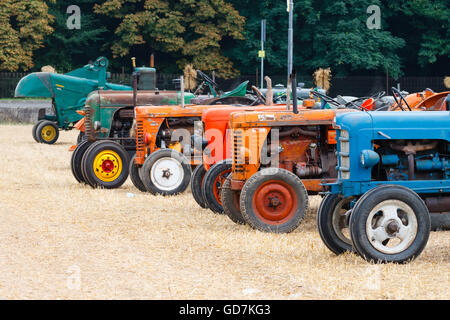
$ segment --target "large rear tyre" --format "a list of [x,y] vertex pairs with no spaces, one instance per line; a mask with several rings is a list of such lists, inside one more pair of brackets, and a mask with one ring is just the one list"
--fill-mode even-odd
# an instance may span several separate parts
[[337,255],[341,254],[348,251],[352,251],[352,245],[348,223],[348,214],[353,197],[345,198],[345,200],[342,196],[335,194],[328,194],[321,202],[317,215],[317,224],[320,236],[327,248]]
[[429,238],[431,221],[428,210],[423,200],[413,191],[405,187],[393,185],[384,185],[369,191],[359,199],[352,211],[350,219],[350,230],[353,246],[361,257],[370,262],[376,263],[381,262],[405,263],[414,259],[423,251]]
[[239,202],[240,200],[240,191],[234,190],[231,189],[231,175],[230,173],[223,183],[221,190],[221,199],[224,212],[231,220],[237,224],[243,225],[247,223],[246,222],[242,215]]
[[146,160],[141,170],[141,178],[148,192],[155,194],[160,194],[165,196],[178,194],[184,192],[187,188],[190,182],[191,174],[191,165],[185,156],[179,152],[171,149],[161,149],[151,154]]
[[208,207],[214,212],[219,214],[223,214],[224,212],[221,199],[221,192],[222,185],[227,176],[231,173],[232,168],[232,164],[231,160],[224,160],[217,163],[210,168],[205,175],[204,180],[202,186],[202,194]]
[[124,148],[116,142],[110,141],[99,141],[92,144],[86,151],[82,159],[82,171],[85,181],[94,188],[100,187],[101,188],[112,189],[121,187],[128,177],[129,169],[129,161],[128,154]]
[[205,168],[203,164],[201,164],[196,167],[192,173],[191,181],[190,183],[192,195],[193,195],[194,199],[201,208],[208,208],[205,200],[202,194],[202,186],[206,172]]
[[87,183],[84,178],[83,176],[82,169],[82,159],[84,154],[91,144],[91,143],[87,141],[83,141],[82,143],[78,144],[76,148],[72,154],[71,161],[71,170],[73,175],[77,181],[77,182],[82,183]]
[[53,122],[46,120],[44,120],[38,125],[36,131],[36,135],[39,140],[39,142],[46,144],[53,144],[58,140],[59,136],[59,130],[56,124]]
[[33,125],[32,130],[32,134],[33,138],[37,143],[41,143],[41,142],[37,134],[37,127],[44,121],[46,120],[40,120],[38,121]]
[[139,168],[136,166],[135,161],[134,162],[136,156],[134,155],[130,161],[129,170],[129,172],[130,178],[134,186],[139,190],[143,192],[147,192],[147,190],[140,177],[139,172]]
[[249,179],[245,184],[241,192],[240,201],[240,206],[242,215],[247,223],[253,228],[264,232],[281,233],[290,233],[298,227],[306,212],[308,205],[308,194],[301,180],[294,174],[284,169],[274,168],[267,168],[258,172]]

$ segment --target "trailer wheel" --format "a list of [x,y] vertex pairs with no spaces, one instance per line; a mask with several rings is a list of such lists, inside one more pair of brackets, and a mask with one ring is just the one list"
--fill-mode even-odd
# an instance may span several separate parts
[[86,151],[82,159],[82,170],[83,176],[87,183],[94,188],[100,187],[108,189],[112,189],[120,187],[125,182],[128,177],[129,169],[129,163],[128,154],[124,148],[116,142],[110,141],[99,141],[92,144]]
[[258,172],[249,179],[245,184],[241,192],[240,201],[240,206],[244,219],[252,228],[267,232],[280,233],[289,233],[296,229],[299,225],[305,214],[308,204],[308,194],[301,180],[294,174],[284,169],[274,168],[267,168]]
[[221,191],[221,195],[222,205],[225,213],[231,220],[237,224],[241,224],[242,225],[246,224],[245,220],[242,215],[239,202],[240,198],[240,191],[234,190],[231,189],[231,175],[230,173],[223,183]]
[[194,199],[201,208],[207,208],[207,205],[205,200],[202,194],[202,186],[206,172],[205,168],[203,164],[199,164],[194,170],[192,174],[190,185],[191,187],[191,191]]
[[58,140],[59,134],[59,130],[56,124],[53,122],[47,120],[43,120],[37,127],[36,131],[36,135],[39,140],[39,142],[47,144],[53,144]]
[[350,203],[353,201],[354,197],[344,198],[340,195],[332,194],[328,194],[322,201],[319,207],[317,215],[317,224],[320,236],[327,248],[337,255],[341,254],[348,251],[352,251],[352,245],[348,223],[348,218],[346,214],[350,208]]
[[353,209],[350,219],[350,230],[353,246],[362,258],[370,262],[385,262],[403,263],[413,260],[420,254],[425,247],[429,237],[431,224],[428,210],[422,199],[413,191],[402,186],[390,185],[384,185],[369,191],[362,197],[358,201]]
[[187,188],[190,182],[191,174],[191,167],[189,162],[185,156],[179,152],[171,149],[161,149],[151,154],[146,160],[142,168],[141,174],[142,180],[148,192],[153,194],[170,195],[175,195],[184,192]]
[[134,162],[136,156],[134,155],[130,161],[129,172],[130,178],[134,186],[139,190],[143,192],[147,192],[147,190],[140,177],[139,172],[139,168],[136,166],[135,161]]
[[32,135],[34,139],[37,143],[40,143],[41,142],[37,134],[37,127],[44,121],[46,120],[40,120],[38,121],[33,125],[32,130]]
[[232,169],[232,165],[231,160],[227,159],[219,162],[212,166],[207,172],[204,178],[204,181],[202,185],[202,194],[208,207],[214,212],[219,214],[223,214],[224,212],[221,199],[221,192],[222,185],[226,177],[230,174]]
[[80,144],[85,138],[85,133],[81,131],[80,131],[78,136],[77,139],[77,144]]
[[77,182],[82,183],[87,183],[84,178],[83,176],[81,164],[82,164],[82,159],[84,154],[91,144],[91,143],[87,141],[83,141],[82,143],[78,144],[76,148],[72,154],[71,161],[71,170],[73,175],[77,181]]

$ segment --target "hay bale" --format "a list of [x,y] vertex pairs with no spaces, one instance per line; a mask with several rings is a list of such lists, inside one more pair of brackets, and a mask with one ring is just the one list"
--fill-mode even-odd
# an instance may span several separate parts
[[187,64],[184,69],[185,89],[190,91],[196,89],[197,85],[197,80],[196,82],[197,74],[197,73],[195,69],[192,64]]
[[331,69],[329,68],[326,69],[320,68],[319,69],[315,71],[313,75],[314,79],[314,82],[316,87],[320,87],[326,91],[327,92],[328,92],[331,86]]
[[449,78],[448,76],[444,78],[444,84],[446,88],[450,89],[450,76]]
[[55,73],[57,73],[55,69],[51,66],[47,65],[48,66],[43,66],[41,69],[42,72]]

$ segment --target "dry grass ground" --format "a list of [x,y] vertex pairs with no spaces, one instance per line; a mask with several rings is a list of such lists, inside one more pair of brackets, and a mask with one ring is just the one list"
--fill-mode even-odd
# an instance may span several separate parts
[[[322,244],[315,225],[315,214],[320,198],[311,198],[311,207],[306,220],[296,232],[285,235],[265,234],[234,224],[226,217],[213,214],[198,207],[189,193],[170,198],[156,197],[137,191],[129,181],[119,190],[95,190],[75,182],[69,164],[71,153],[67,150],[76,138],[76,132],[62,133],[59,142],[52,146],[35,143],[31,136],[31,126],[0,126],[0,298],[13,299],[123,299],[346,299],[448,299],[450,284],[449,274],[450,260],[449,248],[450,232],[432,233],[427,247],[416,261],[407,265],[370,265],[353,254],[336,257]],[[127,193],[134,193],[135,197],[129,198]],[[80,282],[76,281],[79,270]]]

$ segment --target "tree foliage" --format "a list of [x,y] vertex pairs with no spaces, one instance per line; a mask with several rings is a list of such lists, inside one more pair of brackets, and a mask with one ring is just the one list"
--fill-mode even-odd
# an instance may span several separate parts
[[173,54],[178,57],[177,64],[181,70],[187,63],[193,63],[196,67],[206,71],[216,70],[221,77],[230,77],[237,72],[233,67],[231,60],[222,54],[221,43],[225,38],[236,39],[243,39],[242,33],[244,28],[245,21],[231,5],[223,0],[107,0],[103,4],[95,6],[95,13],[102,14],[121,21],[115,32],[118,37],[111,48],[114,56],[124,56],[130,53],[132,47],[138,45],[146,45],[161,52]]
[[2,0],[0,3],[0,70],[17,71],[18,69],[27,70],[33,67],[33,54],[35,50],[41,47],[45,36],[51,33],[53,30],[49,24],[53,21],[53,17],[48,13],[48,7],[46,3],[42,1],[28,0]]

